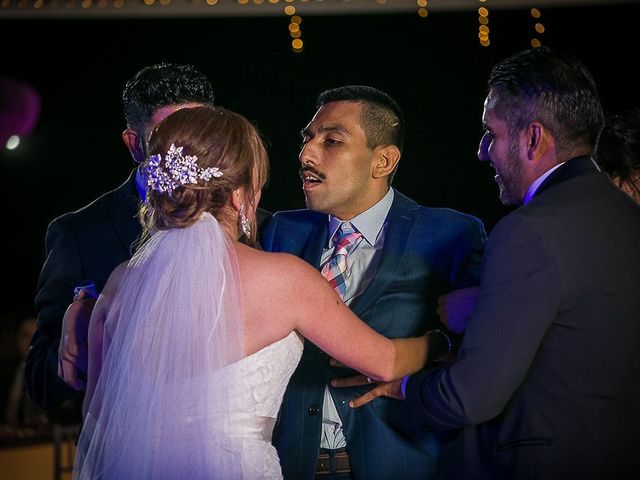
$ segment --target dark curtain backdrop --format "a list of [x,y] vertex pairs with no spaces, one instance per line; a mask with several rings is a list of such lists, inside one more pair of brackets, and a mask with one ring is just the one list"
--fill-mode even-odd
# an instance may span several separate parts
[[[42,112],[36,129],[18,150],[0,152],[3,205],[2,250],[6,265],[2,312],[32,303],[42,262],[46,225],[56,216],[82,206],[123,181],[133,165],[119,136],[125,127],[120,100],[124,82],[143,66],[160,61],[194,63],[211,78],[219,104],[243,114],[256,123],[267,141],[271,160],[271,176],[261,206],[272,211],[305,206],[298,176],[299,131],[313,115],[316,95],[324,89],[350,83],[371,84],[391,94],[403,109],[408,123],[405,150],[394,184],[401,191],[425,205],[453,207],[481,217],[489,230],[508,210],[499,203],[492,169],[476,160],[476,149],[481,133],[481,115],[487,76],[494,62],[529,46],[534,22],[527,10],[492,10],[490,16],[491,46],[483,49],[477,40],[478,22],[476,12],[434,12],[425,20],[413,14],[355,16],[304,16],[302,24],[303,54],[290,51],[287,17],[105,20],[87,19],[0,20],[1,73],[31,83],[42,95]],[[599,85],[605,109],[617,112],[640,106],[637,67],[639,4],[617,6],[552,8],[541,10],[546,33],[538,36],[544,44],[574,53],[590,68]]]

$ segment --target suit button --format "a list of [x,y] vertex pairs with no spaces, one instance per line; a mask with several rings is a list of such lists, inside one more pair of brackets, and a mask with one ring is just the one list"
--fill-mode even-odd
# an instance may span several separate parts
[[317,415],[320,409],[318,405],[317,404],[313,404],[309,406],[307,412],[309,416],[312,416]]

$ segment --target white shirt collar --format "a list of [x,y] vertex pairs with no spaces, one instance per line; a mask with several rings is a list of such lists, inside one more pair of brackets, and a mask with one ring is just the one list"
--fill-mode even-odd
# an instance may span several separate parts
[[[382,199],[368,209],[351,219],[350,222],[357,231],[361,233],[365,240],[371,245],[375,245],[377,238],[381,231],[394,198],[394,190],[391,187]],[[329,214],[329,219],[328,238],[327,242],[328,248],[332,247],[332,239],[335,233],[343,221]]]
[[531,184],[527,191],[523,200],[523,205],[529,203],[534,196],[536,192],[540,186],[548,176],[565,163],[565,161],[556,165],[548,170]]

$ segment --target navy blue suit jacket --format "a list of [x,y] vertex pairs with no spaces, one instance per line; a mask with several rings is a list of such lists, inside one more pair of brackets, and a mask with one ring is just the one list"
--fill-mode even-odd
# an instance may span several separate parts
[[494,228],[487,243],[477,307],[469,323],[456,361],[439,371],[413,376],[407,387],[407,401],[416,422],[438,430],[458,429],[458,437],[443,454],[441,466],[442,478],[469,479],[571,479],[640,478],[640,206],[613,185],[588,157],[574,158],[549,175],[531,202],[506,216]]
[[[485,239],[484,227],[477,218],[448,209],[425,208],[396,191],[387,219],[388,224],[380,263],[376,275],[364,292],[350,303],[352,310],[372,328],[390,338],[413,336],[439,325],[436,313],[437,300],[440,295],[454,289],[477,284],[481,257]],[[422,431],[412,436],[405,407],[400,401],[386,398],[377,400],[359,409],[349,409],[347,401],[364,393],[364,388],[331,389],[343,426],[352,469],[356,479],[397,479],[434,478],[440,444],[434,434]],[[320,446],[323,395],[325,387],[331,378],[353,375],[354,371],[329,367],[327,356],[307,340],[302,359],[288,386],[273,439],[279,454],[285,478],[295,480],[313,478]],[[306,210],[277,212],[263,230],[262,245],[266,251],[294,253],[319,269],[323,248],[328,240],[328,215]],[[352,348],[358,348],[357,338]]]

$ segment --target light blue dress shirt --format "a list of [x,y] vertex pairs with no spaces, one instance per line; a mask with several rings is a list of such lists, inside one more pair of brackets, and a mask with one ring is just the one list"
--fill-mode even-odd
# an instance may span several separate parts
[[[365,290],[375,275],[380,262],[386,229],[386,219],[394,198],[394,191],[390,188],[386,195],[377,203],[365,211],[350,220],[351,225],[363,235],[357,242],[347,259],[350,274],[346,281],[346,290],[343,301],[348,305]],[[342,429],[342,423],[327,385],[325,392],[323,406],[323,425],[321,443],[321,448],[332,449],[342,448],[346,446],[346,442]],[[327,262],[332,255],[335,247],[333,237],[344,220],[329,215],[328,239],[321,258],[321,268]]]

